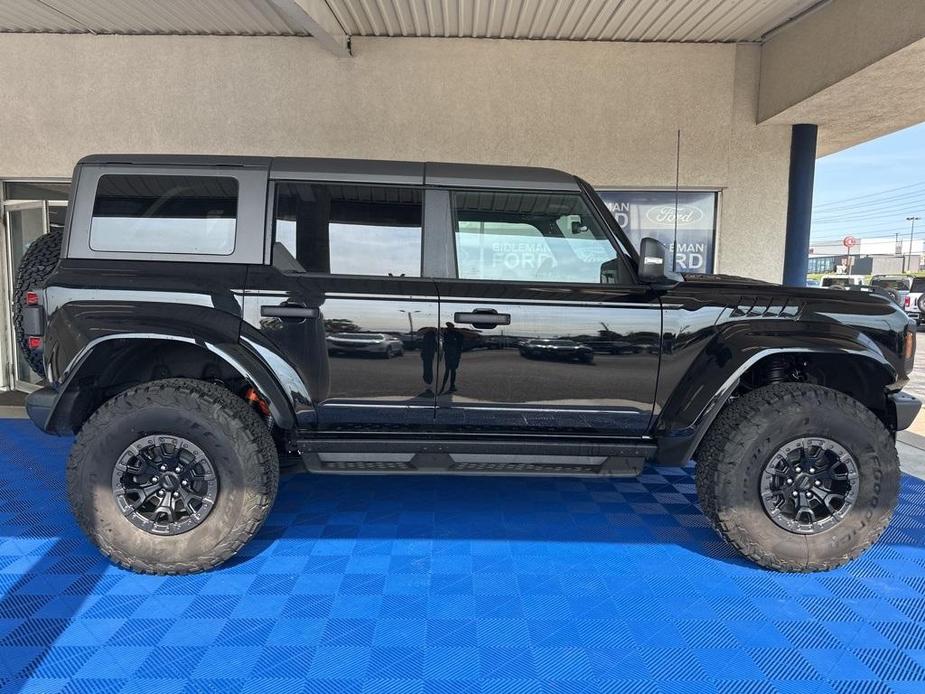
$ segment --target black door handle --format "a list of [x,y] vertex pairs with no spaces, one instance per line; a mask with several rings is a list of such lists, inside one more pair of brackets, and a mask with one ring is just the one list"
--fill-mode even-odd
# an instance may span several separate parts
[[267,305],[261,306],[261,317],[277,317],[286,320],[303,320],[311,318],[317,318],[321,315],[318,308],[305,306],[305,305],[293,303],[285,303],[281,305]]
[[472,324],[477,327],[490,327],[502,325],[510,325],[511,321],[511,315],[506,313],[499,313],[494,309],[475,309],[470,312],[456,312],[454,315],[455,322]]

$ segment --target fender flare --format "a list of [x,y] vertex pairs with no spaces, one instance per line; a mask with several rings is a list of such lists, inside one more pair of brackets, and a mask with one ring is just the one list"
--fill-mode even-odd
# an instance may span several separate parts
[[106,334],[87,344],[76,354],[62,374],[61,383],[57,389],[58,395],[48,416],[46,430],[57,432],[70,432],[63,408],[69,412],[79,389],[78,381],[81,370],[96,349],[108,342],[115,340],[171,341],[193,345],[204,349],[215,355],[253,384],[266,400],[275,423],[282,429],[293,429],[296,422],[291,396],[287,395],[266,363],[255,353],[243,345],[230,343],[215,343],[198,338],[164,333],[139,333]]
[[[875,342],[862,333],[845,325],[834,326],[826,324],[824,332],[799,335],[799,347],[794,347],[794,335],[787,333],[720,331],[711,342],[692,363],[685,376],[674,389],[657,418],[653,431],[659,444],[659,464],[684,466],[692,458],[705,435],[734,392],[744,374],[761,360],[780,354],[818,354],[845,355],[868,360],[882,370],[890,383],[896,381],[899,372]],[[744,357],[729,368],[718,372],[715,356],[723,352]],[[707,387],[703,387],[703,380],[694,375],[711,371],[720,382]],[[698,391],[711,393],[708,397],[698,397]],[[752,343],[745,348],[740,344],[744,339]]]

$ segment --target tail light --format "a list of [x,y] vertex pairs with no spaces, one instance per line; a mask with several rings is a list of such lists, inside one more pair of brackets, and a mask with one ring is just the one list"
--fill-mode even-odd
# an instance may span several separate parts
[[904,308],[909,308],[911,305],[911,300],[909,295],[906,295],[904,299]]
[[24,306],[22,312],[22,328],[26,338],[28,350],[39,350],[43,348],[43,337],[45,330],[46,317],[42,293],[37,290],[27,290],[24,295]]

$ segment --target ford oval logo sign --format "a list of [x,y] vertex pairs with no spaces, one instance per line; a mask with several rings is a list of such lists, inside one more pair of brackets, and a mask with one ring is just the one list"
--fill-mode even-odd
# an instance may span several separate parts
[[[646,217],[651,223],[661,225],[674,225],[675,205],[658,205],[650,208],[646,213]],[[677,205],[677,222],[679,226],[694,224],[702,220],[704,216],[704,212],[700,208],[687,205]]]

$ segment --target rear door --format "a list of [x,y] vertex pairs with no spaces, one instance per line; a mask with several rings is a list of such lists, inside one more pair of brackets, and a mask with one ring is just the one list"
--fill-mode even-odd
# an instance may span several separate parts
[[245,307],[245,319],[280,352],[308,387],[311,404],[299,417],[301,426],[315,425],[321,430],[415,428],[432,426],[435,394],[438,306],[435,282],[422,277],[423,229],[423,178],[412,169],[400,175],[373,182],[280,180],[274,184],[272,264],[250,269]]
[[448,276],[437,280],[440,301],[443,374],[437,390],[437,426],[443,430],[459,430],[474,427],[502,432],[588,432],[633,436],[645,433],[652,413],[659,362],[661,311],[657,295],[638,283],[605,222],[579,192],[532,192],[500,189],[446,190],[450,209],[447,247],[451,252]]

